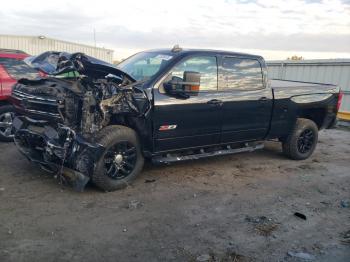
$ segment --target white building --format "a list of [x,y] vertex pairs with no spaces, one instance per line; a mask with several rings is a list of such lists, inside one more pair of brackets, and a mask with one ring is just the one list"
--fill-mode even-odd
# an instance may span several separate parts
[[113,50],[91,46],[83,44],[76,43],[54,39],[43,36],[30,36],[8,35],[0,35],[0,48],[21,50],[31,55],[36,55],[42,53],[46,51],[63,51],[72,53],[77,52],[81,52],[86,54],[97,58],[107,62],[112,63],[113,61]]

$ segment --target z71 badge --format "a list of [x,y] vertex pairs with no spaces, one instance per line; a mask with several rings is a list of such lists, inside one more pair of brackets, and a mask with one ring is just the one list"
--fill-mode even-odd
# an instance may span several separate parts
[[163,131],[176,129],[177,127],[177,125],[164,125],[159,127],[159,131]]

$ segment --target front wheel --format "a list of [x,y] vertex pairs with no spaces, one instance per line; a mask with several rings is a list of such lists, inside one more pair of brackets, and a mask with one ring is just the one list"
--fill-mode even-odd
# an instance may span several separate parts
[[143,166],[144,161],[138,137],[135,131],[127,127],[114,125],[115,126],[109,126],[103,129],[96,137],[95,142],[105,147],[105,150],[97,163],[96,168],[92,176],[92,182],[105,191],[112,191],[124,188],[134,180],[141,171]]
[[282,140],[282,146],[284,154],[290,158],[296,160],[303,160],[308,158],[314,151],[316,147],[318,139],[318,127],[312,120],[300,118],[296,122],[295,126],[291,134],[287,138]]

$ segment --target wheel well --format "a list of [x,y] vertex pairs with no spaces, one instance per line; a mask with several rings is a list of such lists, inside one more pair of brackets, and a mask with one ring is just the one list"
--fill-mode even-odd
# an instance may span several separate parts
[[315,109],[304,109],[303,111],[299,113],[297,117],[300,118],[304,118],[312,120],[317,125],[318,129],[321,129],[323,125],[325,116],[326,114],[326,109],[322,108],[319,108]]
[[142,149],[147,148],[149,148],[149,141],[145,138],[149,137],[148,128],[146,124],[146,120],[145,119],[137,118],[138,117],[125,116],[119,115],[118,117],[114,116],[112,118],[109,124],[110,125],[120,125],[128,127],[134,130],[138,136],[139,137]]

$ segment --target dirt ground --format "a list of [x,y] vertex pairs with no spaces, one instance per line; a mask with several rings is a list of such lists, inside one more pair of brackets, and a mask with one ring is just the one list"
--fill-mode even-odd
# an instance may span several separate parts
[[[315,257],[314,261],[350,261],[350,223],[350,183],[350,132],[345,130],[327,130],[321,132],[318,146],[313,156],[306,161],[294,161],[286,159],[281,153],[280,144],[268,141],[264,150],[254,152],[181,163],[165,166],[155,166],[147,164],[144,171],[132,186],[118,192],[104,193],[90,185],[84,193],[78,193],[67,187],[58,185],[57,181],[21,156],[13,144],[0,144],[0,261],[193,261],[304,261],[286,254],[289,252],[305,252]],[[295,211],[306,215],[306,220],[296,217]]]

